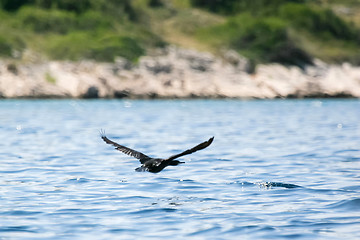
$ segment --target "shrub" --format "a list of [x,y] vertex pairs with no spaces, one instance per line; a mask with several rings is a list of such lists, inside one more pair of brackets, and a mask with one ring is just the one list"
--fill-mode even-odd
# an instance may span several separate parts
[[87,10],[91,7],[91,0],[37,0],[1,0],[0,3],[1,8],[7,11],[16,11],[25,6],[31,6],[43,8],[48,9],[55,8],[67,11],[71,11],[74,12],[79,13],[83,12]]
[[111,27],[111,19],[108,18],[97,11],[88,11],[81,14],[77,16],[73,13],[60,10],[52,9],[47,10],[38,8],[28,7],[23,7],[17,14],[21,25],[27,27],[31,30],[38,33],[45,33],[49,32],[54,33],[65,34],[73,30],[89,30],[93,31],[98,29],[109,28]]
[[16,58],[21,57],[21,54],[26,45],[25,44],[22,38],[22,36],[18,36],[16,33],[12,32],[7,32],[6,28],[5,30],[0,28],[1,32],[0,33],[0,56],[8,57],[12,57]]
[[124,18],[135,21],[138,17],[136,12],[132,5],[131,0],[91,0],[91,9],[102,12],[103,14],[119,19],[124,19]]
[[31,4],[35,1],[33,0],[1,0],[0,3],[0,7],[5,10],[8,11],[15,11],[22,7],[22,6]]
[[303,65],[301,64],[311,63],[311,58],[292,41],[287,32],[287,24],[279,18],[255,18],[248,14],[242,14],[228,20],[225,24],[206,30],[202,37],[209,39],[213,39],[218,38],[219,42],[215,43],[219,47],[224,45],[238,51],[256,62],[269,62],[273,61],[288,64]]
[[148,5],[151,7],[160,7],[164,6],[164,2],[163,4],[162,0],[149,0]]
[[90,30],[92,31],[102,29],[110,28],[112,24],[111,25],[111,20],[97,11],[90,10],[78,16],[77,20],[77,24],[76,28],[82,30]]
[[7,57],[11,56],[12,52],[12,47],[10,42],[6,39],[0,36],[0,55],[3,56],[7,56]]
[[139,57],[145,53],[145,50],[139,45],[138,40],[124,36],[114,35],[103,37],[102,36],[107,33],[99,33],[96,35],[84,32],[74,32],[64,36],[54,36],[53,39],[49,39],[50,43],[47,49],[48,54],[53,58],[62,60],[65,59],[75,60],[88,59],[93,59],[98,61],[113,62],[116,56],[121,56],[132,61],[136,61]]
[[54,84],[56,83],[56,78],[52,76],[49,72],[46,72],[45,76],[45,80],[49,83]]
[[191,0],[191,4],[194,6],[207,9],[213,12],[219,13],[223,13],[232,14],[240,10],[240,1],[238,0]]
[[131,0],[0,0],[0,8],[9,11],[17,11],[24,7],[30,7],[51,10],[58,10],[77,14],[81,14],[91,10],[98,11],[105,15],[115,17],[119,19],[123,19],[126,18],[132,20],[136,20],[137,16],[136,12],[132,5]]
[[196,7],[204,8],[216,13],[227,14],[235,14],[240,12],[249,11],[255,14],[266,12],[269,12],[269,10],[273,10],[286,3],[291,2],[302,3],[306,0],[271,0],[273,1],[265,0],[191,0],[191,4]]
[[74,12],[78,14],[82,13],[90,9],[91,7],[91,0],[50,0],[52,1],[46,0],[35,0],[34,2],[37,6],[42,8],[51,9],[55,8],[60,10]]
[[339,39],[349,40],[353,40],[358,41],[359,34],[355,27],[351,25],[336,15],[329,9],[323,9],[311,8],[307,5],[293,4],[286,4],[280,8],[279,13],[282,18],[286,19],[294,24],[297,28],[301,28],[313,33],[313,34],[327,38],[327,37],[331,37]]
[[38,33],[54,32],[62,34],[66,33],[72,29],[76,28],[76,23],[77,21],[75,15],[72,13],[64,11],[52,9],[50,10],[46,10],[38,8],[30,7],[24,7],[17,13],[17,17],[19,18],[21,23],[25,26]]
[[120,36],[111,36],[100,40],[95,46],[90,49],[90,58],[100,61],[105,61],[109,62],[114,61],[116,56],[121,56],[132,61],[136,61],[139,57],[145,53],[145,51],[138,43],[135,39],[128,37]]
[[56,35],[49,37],[46,42],[45,49],[47,55],[54,59],[65,60],[80,60],[85,57],[89,55],[89,50],[88,50],[91,46],[93,37],[89,36],[86,32],[73,32],[63,36],[61,35],[56,36]]

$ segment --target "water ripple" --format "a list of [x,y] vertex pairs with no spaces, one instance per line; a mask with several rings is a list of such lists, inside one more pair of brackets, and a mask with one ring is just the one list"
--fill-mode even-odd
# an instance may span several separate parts
[[[0,142],[0,239],[223,239],[360,239],[359,229],[360,191],[359,178],[360,100],[321,100],[321,107],[317,107],[319,100],[303,100],[246,101],[230,100],[167,100],[159,101],[125,100],[94,100],[90,101],[74,100],[0,100],[0,129],[4,140]],[[170,167],[157,174],[135,172],[134,169],[140,165],[139,161],[115,150],[99,138],[99,129],[106,129],[109,138],[120,143],[154,157],[168,157],[195,145],[211,136],[215,136],[215,140],[209,148],[181,158],[186,164]]]
[[346,200],[342,200],[336,203],[328,205],[329,208],[344,210],[353,211],[360,211],[360,198],[356,198],[354,199]]

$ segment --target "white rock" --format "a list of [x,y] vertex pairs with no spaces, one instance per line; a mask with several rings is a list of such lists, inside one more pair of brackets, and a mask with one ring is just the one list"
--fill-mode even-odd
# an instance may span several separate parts
[[138,65],[133,66],[127,61],[119,57],[115,63],[97,63],[92,61],[70,62],[52,61],[48,62],[23,64],[0,60],[0,96],[7,98],[32,97],[71,97],[75,98],[90,97],[162,97],[166,98],[213,97],[246,98],[271,98],[335,96],[343,96],[360,97],[360,68],[347,63],[340,65],[330,65],[315,59],[315,65],[306,67],[304,70],[297,67],[288,67],[278,64],[259,65],[255,74],[249,74],[242,64],[246,64],[246,60],[235,52],[229,51],[225,57],[226,59],[217,58],[211,54],[171,46],[153,56],[145,56],[139,59]]

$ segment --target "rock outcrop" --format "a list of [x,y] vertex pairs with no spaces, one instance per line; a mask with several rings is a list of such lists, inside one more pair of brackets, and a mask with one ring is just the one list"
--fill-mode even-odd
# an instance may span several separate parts
[[224,53],[223,58],[217,58],[210,54],[174,47],[170,47],[154,56],[147,56],[140,58],[138,64],[134,65],[123,59],[119,58],[113,63],[99,63],[90,61],[72,62],[53,61],[42,63],[16,63],[4,60],[0,61],[0,96],[4,98],[121,98],[193,98],[197,97],[206,98],[279,98],[332,97],[360,97],[360,67],[356,67],[346,63],[339,65],[329,65],[318,60],[315,61],[315,65],[306,67],[302,69],[294,66],[289,67],[277,64],[258,65],[254,73],[252,66],[246,59],[231,51]]

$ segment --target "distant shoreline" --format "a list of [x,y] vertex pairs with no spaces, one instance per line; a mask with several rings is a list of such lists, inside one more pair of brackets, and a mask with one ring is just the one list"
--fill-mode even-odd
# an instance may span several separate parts
[[153,56],[143,56],[135,66],[124,59],[118,59],[113,63],[101,63],[90,61],[71,62],[63,61],[52,61],[40,63],[18,63],[7,60],[0,60],[0,98],[38,99],[51,98],[59,99],[68,98],[110,98],[147,99],[192,99],[199,98],[232,99],[321,98],[360,98],[360,68],[347,63],[340,65],[330,65],[317,60],[313,66],[308,66],[303,69],[293,66],[288,67],[278,64],[259,65],[252,74],[251,67],[247,60],[233,52],[226,53],[222,59],[206,53],[174,47],[170,47],[166,50]]

